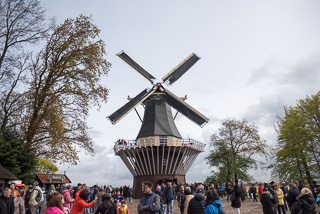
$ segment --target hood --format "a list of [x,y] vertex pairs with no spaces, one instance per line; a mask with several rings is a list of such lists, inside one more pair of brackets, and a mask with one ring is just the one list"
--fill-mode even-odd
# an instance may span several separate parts
[[309,204],[313,204],[315,201],[313,196],[309,194],[304,194],[306,195],[302,195],[301,198],[300,195],[296,198],[299,198],[301,200],[302,200],[308,203]]
[[222,205],[221,201],[217,200],[213,202],[212,205],[214,205],[218,207],[221,207]]
[[63,210],[62,212],[58,207],[50,207],[43,213],[46,214],[63,214]]
[[205,197],[204,196],[202,193],[197,193],[194,198],[196,199],[194,200],[200,201],[204,200]]
[[67,192],[70,192],[66,189],[62,191],[62,195],[63,194]]

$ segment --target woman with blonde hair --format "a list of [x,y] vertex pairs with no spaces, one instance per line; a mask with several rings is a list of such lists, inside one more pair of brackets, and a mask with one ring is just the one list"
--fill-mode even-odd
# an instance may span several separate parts
[[281,210],[283,214],[286,214],[284,203],[284,195],[282,190],[276,182],[275,185],[275,189],[278,199],[278,214],[281,214]]
[[20,197],[20,194],[18,190],[14,189],[11,194],[14,199],[14,214],[25,214],[25,210],[24,201],[22,197]]

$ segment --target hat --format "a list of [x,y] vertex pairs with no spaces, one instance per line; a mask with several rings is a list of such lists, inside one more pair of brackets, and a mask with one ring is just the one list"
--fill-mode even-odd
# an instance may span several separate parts
[[197,191],[197,193],[204,193],[206,191],[202,188],[199,188]]
[[276,182],[272,181],[271,182],[270,184],[274,184]]

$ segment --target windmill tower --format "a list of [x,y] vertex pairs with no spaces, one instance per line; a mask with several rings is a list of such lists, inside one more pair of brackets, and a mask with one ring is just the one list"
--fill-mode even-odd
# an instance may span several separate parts
[[[141,128],[135,140],[120,140],[116,142],[114,148],[115,154],[121,158],[134,177],[134,198],[138,198],[142,197],[143,193],[144,182],[151,181],[154,185],[169,181],[177,183],[185,182],[185,175],[199,154],[204,151],[205,144],[196,141],[189,138],[184,140],[175,125],[171,110],[172,107],[200,126],[204,126],[208,121],[206,117],[186,103],[183,98],[178,97],[168,90],[164,88],[161,82],[155,82],[156,78],[149,73],[122,51],[117,55],[125,62],[151,83],[153,87],[144,90],[107,118],[114,124],[115,124],[127,114],[141,104],[145,105],[144,119],[143,117]],[[196,54],[193,53],[165,76],[162,78],[163,82],[170,85],[177,81],[180,77],[200,59]]]

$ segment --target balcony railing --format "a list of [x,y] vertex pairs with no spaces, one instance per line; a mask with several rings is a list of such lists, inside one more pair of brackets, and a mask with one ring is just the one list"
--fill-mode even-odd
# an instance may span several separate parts
[[164,147],[188,147],[196,150],[202,152],[204,151],[206,144],[202,143],[199,142],[189,138],[187,139],[171,139],[169,136],[167,139],[163,139],[159,138],[149,137],[150,138],[145,138],[142,140],[129,140],[119,139],[119,140],[115,142],[114,150],[116,154],[121,150],[132,149],[142,148],[149,147],[155,147],[159,146]]

